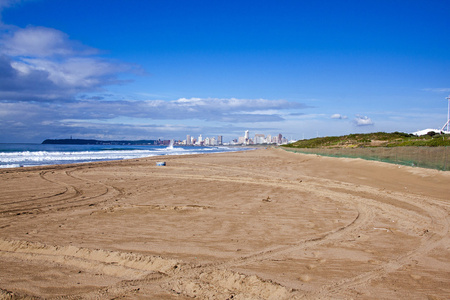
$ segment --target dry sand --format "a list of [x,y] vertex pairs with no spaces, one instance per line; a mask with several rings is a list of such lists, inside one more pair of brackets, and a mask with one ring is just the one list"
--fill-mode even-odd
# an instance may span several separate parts
[[191,298],[210,299],[443,299],[450,299],[450,244],[449,239],[450,173],[353,159],[331,158],[291,153],[278,149],[263,149],[254,151],[171,157],[164,157],[167,167],[155,166],[162,157],[125,161],[34,168],[0,169],[0,298],[116,299],[187,299]]

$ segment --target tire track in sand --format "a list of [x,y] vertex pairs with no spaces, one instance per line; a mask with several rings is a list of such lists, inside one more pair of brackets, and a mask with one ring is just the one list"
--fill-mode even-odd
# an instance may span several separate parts
[[76,197],[80,195],[81,193],[77,188],[71,185],[66,184],[62,182],[56,182],[47,178],[46,175],[48,173],[54,173],[54,171],[41,171],[39,175],[41,179],[56,185],[59,186],[63,186],[64,190],[63,192],[59,192],[52,195],[42,197],[20,200],[12,202],[2,204],[9,207],[0,211],[1,214],[21,213],[23,214],[31,212],[41,212],[50,209],[50,207],[54,205]]
[[0,210],[0,214],[15,214],[38,213],[46,212],[52,210],[62,210],[85,206],[92,206],[113,199],[118,199],[123,195],[123,191],[117,188],[101,183],[77,177],[73,173],[81,168],[70,169],[63,169],[42,171],[39,175],[42,180],[64,187],[64,191],[43,197],[28,199],[5,203],[2,205],[8,208]]
[[[353,277],[330,283],[320,289],[317,293],[309,294],[309,296],[331,297],[344,289],[349,289],[364,285],[371,281],[382,277],[397,270],[412,261],[426,254],[433,249],[441,245],[449,231],[448,213],[440,207],[442,200],[405,193],[394,193],[384,194],[380,198],[380,190],[366,186],[356,187],[352,185],[325,179],[309,180],[310,185],[306,188],[303,184],[300,188],[297,182],[282,180],[266,180],[241,177],[204,176],[172,174],[168,175],[162,174],[152,174],[153,176],[177,178],[188,178],[197,180],[235,182],[247,184],[263,184],[274,185],[296,190],[308,191],[333,200],[348,202],[350,197],[352,202],[359,205],[358,209],[359,215],[351,224],[319,237],[298,242],[294,245],[284,245],[265,250],[251,255],[220,264],[204,266],[205,270],[209,268],[224,269],[254,261],[260,261],[274,257],[284,253],[300,250],[309,247],[334,242],[338,243],[347,237],[355,234],[373,218],[376,211],[380,211],[392,218],[399,218],[413,223],[417,221],[430,228],[429,233],[421,237],[421,245],[396,258],[382,264],[374,270],[357,275]],[[389,198],[392,202],[388,203],[381,198]],[[362,192],[366,194],[362,197],[356,195]],[[358,221],[362,214],[364,220]],[[238,167],[233,167],[234,171],[238,171]],[[267,177],[273,176],[267,173]],[[426,221],[428,217],[432,221]],[[197,274],[203,274],[200,270]],[[339,187],[340,191],[335,188]]]
[[[367,285],[371,281],[379,279],[398,270],[404,266],[424,256],[434,249],[444,244],[449,233],[449,216],[447,211],[435,205],[441,201],[426,197],[420,197],[408,194],[404,194],[397,197],[408,200],[408,204],[415,206],[419,209],[423,209],[432,220],[428,224],[428,229],[421,236],[420,240],[421,242],[419,246],[402,254],[394,259],[387,261],[371,271],[362,273],[350,278],[340,280],[323,286],[320,290],[314,293],[309,296],[318,297],[332,298],[339,294],[341,297],[343,292]],[[398,211],[398,208],[382,203],[378,203],[379,206],[383,207],[385,212],[389,212],[393,216],[401,216],[405,209]],[[417,219],[416,211],[403,217],[409,217]],[[349,298],[352,295],[348,294]]]
[[[238,295],[246,297],[268,298],[267,295],[277,295],[277,299],[287,299],[292,298],[289,290],[271,281],[265,281],[255,276],[250,276],[227,270],[215,270],[208,272],[203,272],[199,275],[200,281],[193,276],[192,267],[174,259],[170,259],[159,256],[151,256],[132,253],[83,248],[72,246],[51,246],[35,242],[15,241],[0,239],[0,257],[13,258],[17,260],[27,260],[40,261],[46,264],[57,264],[95,274],[102,274],[122,279],[119,284],[82,295],[76,297],[85,297],[90,295],[95,298],[99,296],[108,297],[120,294],[130,289],[130,287],[148,283],[149,281],[156,282],[171,293],[180,294],[191,297],[226,299]],[[70,299],[74,297],[69,295],[57,298],[64,299]]]
[[[441,207],[441,202],[435,199],[404,193],[394,193],[386,194],[368,186],[357,186],[336,181],[317,178],[307,178],[307,184],[301,184],[297,181],[274,179],[275,173],[258,174],[259,178],[252,178],[246,170],[239,171],[239,167],[233,167],[236,176],[206,176],[186,174],[164,174],[152,173],[153,177],[186,179],[203,181],[224,182],[265,185],[285,188],[295,191],[308,192],[325,199],[354,205],[358,215],[352,222],[313,238],[298,241],[292,245],[283,245],[262,250],[246,256],[218,264],[192,265],[164,258],[158,263],[156,258],[129,253],[55,246],[49,246],[28,242],[0,240],[0,255],[8,256],[17,255],[18,259],[39,259],[45,261],[55,260],[68,266],[80,265],[90,272],[99,269],[112,276],[122,276],[123,280],[119,285],[114,286],[117,295],[137,284],[156,281],[169,292],[190,297],[207,298],[247,297],[287,299],[298,298],[305,296],[315,298],[330,298],[345,295],[348,290],[366,285],[370,281],[377,279],[397,270],[414,259],[416,259],[442,244],[449,231],[448,213]],[[350,238],[367,229],[375,217],[380,213],[411,222],[420,222],[430,230],[422,238],[419,246],[366,272],[347,278],[328,283],[315,292],[307,293],[296,291],[269,280],[264,280],[254,275],[243,274],[233,271],[233,267],[252,262],[267,260],[291,252],[328,243],[337,243]],[[65,174],[81,181],[88,181],[72,174],[75,170]],[[95,295],[112,295],[100,289]],[[108,190],[104,193],[93,197],[94,199],[108,194]],[[68,189],[80,187],[68,184]]]
[[[154,177],[183,179],[188,178],[192,180],[223,182],[236,182],[248,184],[266,185],[280,187],[293,190],[306,191],[324,199],[354,205],[357,212],[355,219],[345,225],[328,232],[319,235],[319,236],[298,241],[293,244],[277,246],[242,257],[221,263],[216,263],[197,266],[192,266],[191,275],[177,276],[175,282],[177,283],[176,287],[170,286],[175,290],[179,289],[185,285],[186,289],[184,292],[191,296],[196,296],[196,293],[188,292],[188,286],[194,286],[197,292],[202,288],[209,290],[213,287],[207,282],[204,282],[204,278],[210,278],[212,282],[215,274],[218,272],[229,272],[234,267],[252,262],[257,262],[275,258],[283,254],[294,252],[320,245],[343,240],[356,235],[360,232],[362,227],[366,226],[373,220],[374,212],[370,206],[364,204],[361,198],[356,196],[347,197],[349,195],[342,193],[337,193],[333,191],[321,190],[314,187],[307,187],[296,181],[279,180],[269,179],[254,179],[246,177],[234,177],[172,174],[152,174]],[[296,297],[300,297],[300,293],[296,292],[289,288],[286,289],[289,290],[289,298]],[[249,275],[239,274],[245,278],[255,275]]]

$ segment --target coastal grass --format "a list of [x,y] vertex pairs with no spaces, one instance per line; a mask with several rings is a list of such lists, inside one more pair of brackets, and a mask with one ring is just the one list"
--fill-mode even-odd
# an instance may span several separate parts
[[450,146],[450,134],[440,134],[430,133],[420,136],[399,132],[388,133],[384,132],[375,132],[377,133],[357,134],[352,134],[341,136],[335,136],[321,137],[310,139],[304,139],[282,146],[288,148],[348,148],[371,147],[399,147],[416,146],[431,147]]
[[438,134],[431,133],[421,136],[417,136],[405,133],[396,132],[392,133],[378,132],[377,133],[361,134],[353,134],[337,137],[325,137],[306,140],[302,140],[283,146],[284,150],[309,154],[315,154],[327,156],[337,157],[360,158],[368,160],[373,160],[404,165],[428,168],[446,171],[450,171],[450,139],[450,135]]

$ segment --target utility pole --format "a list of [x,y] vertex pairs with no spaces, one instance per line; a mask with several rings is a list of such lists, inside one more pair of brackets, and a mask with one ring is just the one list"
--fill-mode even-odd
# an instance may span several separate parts
[[444,131],[445,127],[447,127],[447,130],[445,131],[449,132],[450,130],[449,131],[450,123],[450,95],[446,98],[448,101],[448,116],[447,121],[442,128],[441,131]]

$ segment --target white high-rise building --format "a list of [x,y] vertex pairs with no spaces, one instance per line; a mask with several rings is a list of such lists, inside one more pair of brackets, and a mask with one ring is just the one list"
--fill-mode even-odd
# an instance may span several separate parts
[[255,134],[254,141],[255,144],[262,144],[266,143],[266,139],[264,134]]
[[244,138],[245,140],[245,144],[248,144],[246,145],[250,144],[249,132],[247,129],[245,132]]
[[186,143],[187,145],[191,145],[192,144],[191,137],[190,135],[187,135],[186,139]]

